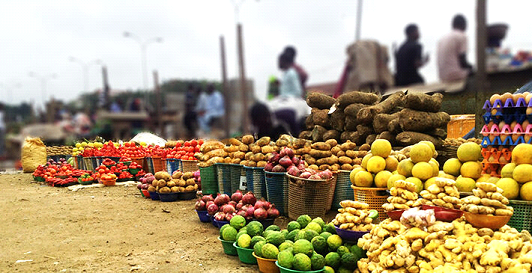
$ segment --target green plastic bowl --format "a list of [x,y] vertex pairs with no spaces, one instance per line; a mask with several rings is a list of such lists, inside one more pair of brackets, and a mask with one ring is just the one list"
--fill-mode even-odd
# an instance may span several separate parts
[[277,260],[275,263],[280,270],[280,273],[314,273],[323,272],[324,270],[324,268],[319,270],[311,271],[302,271],[296,270],[285,268],[279,265]]
[[219,237],[217,238],[221,241],[223,248],[225,254],[233,256],[237,256],[238,255],[237,250],[233,245],[234,241],[228,241],[224,240]]
[[242,248],[242,247],[237,246],[237,242],[234,242],[233,245],[236,248],[238,256],[241,262],[247,264],[257,264],[257,260],[253,255],[253,249]]

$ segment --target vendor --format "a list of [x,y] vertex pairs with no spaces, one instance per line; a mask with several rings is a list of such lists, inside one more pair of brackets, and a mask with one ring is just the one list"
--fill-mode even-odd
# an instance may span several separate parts
[[456,15],[453,19],[452,24],[452,31],[439,40],[437,49],[438,55],[438,69],[440,81],[445,82],[449,82],[465,80],[472,70],[472,65],[468,63],[466,56],[468,45],[467,37],[465,33],[466,27],[466,20],[464,16],[460,15]]

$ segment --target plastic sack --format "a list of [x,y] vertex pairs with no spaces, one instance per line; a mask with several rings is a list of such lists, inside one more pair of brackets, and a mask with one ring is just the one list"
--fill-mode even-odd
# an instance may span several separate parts
[[436,220],[434,210],[421,210],[417,207],[404,211],[400,218],[400,222],[404,225],[408,227],[417,227],[423,229],[434,224]]
[[45,145],[40,138],[36,138],[26,137],[22,146],[21,153],[21,161],[24,172],[34,172],[38,166],[46,164],[47,160],[46,146]]

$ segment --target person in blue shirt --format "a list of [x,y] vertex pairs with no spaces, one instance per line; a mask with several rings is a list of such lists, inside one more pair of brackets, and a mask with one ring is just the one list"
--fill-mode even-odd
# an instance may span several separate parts
[[282,78],[280,83],[279,92],[279,96],[288,97],[297,97],[301,98],[303,91],[299,77],[299,76],[296,70],[293,66],[293,60],[289,54],[284,53],[279,56],[279,67],[283,72]]

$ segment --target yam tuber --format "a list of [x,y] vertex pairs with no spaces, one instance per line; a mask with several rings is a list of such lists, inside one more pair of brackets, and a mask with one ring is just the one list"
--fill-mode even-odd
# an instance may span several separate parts
[[342,131],[344,130],[345,122],[345,116],[344,112],[338,109],[332,113],[329,118],[331,128],[338,131]]
[[325,141],[331,139],[333,139],[338,140],[340,137],[340,132],[336,130],[327,130],[323,135],[323,140]]
[[351,134],[354,132],[352,131],[345,131],[341,133],[340,138],[340,142],[347,142],[345,141],[350,140]]
[[305,122],[305,128],[309,129],[313,129],[314,125],[315,125],[313,119],[313,114],[311,113],[310,115],[306,117]]
[[309,140],[312,138],[312,131],[301,131],[299,135],[299,138]]
[[397,118],[399,117],[399,113],[389,114],[385,114],[381,113],[381,114],[376,115],[373,121],[373,125],[374,131],[378,134],[388,130],[388,125],[392,120]]
[[357,91],[350,91],[352,92],[345,93],[341,95],[337,98],[339,108],[344,108],[351,104],[356,103],[360,103],[364,104],[371,105],[378,101],[380,99],[379,98],[376,94]]
[[336,102],[336,100],[330,96],[317,92],[311,92],[307,97],[306,101],[308,105],[309,106],[313,108],[324,109],[330,109],[332,105]]
[[377,135],[375,134],[371,134],[367,136],[365,142],[366,143],[370,145],[376,140]]
[[323,136],[327,130],[327,129],[322,126],[318,125],[315,125],[314,128],[311,133],[311,140],[314,142],[322,141],[323,140]]
[[422,112],[405,108],[400,112],[399,117],[399,122],[403,131],[407,131],[424,132],[436,128],[446,127],[448,122],[450,121],[450,115],[444,112],[433,113],[431,112]]
[[357,117],[346,116],[345,121],[345,127],[344,125],[345,130],[350,131],[355,131],[357,126],[358,125],[360,124],[356,118]]
[[392,133],[398,133],[402,131],[399,121],[399,118],[397,117],[389,122],[387,126],[388,131],[390,131]]
[[358,125],[357,127],[357,131],[359,135],[361,135],[364,139],[369,135],[373,133],[374,133],[373,128],[370,126],[362,125]]
[[389,141],[392,146],[395,146],[396,139],[396,135],[391,133],[392,132],[386,131],[384,131],[377,135],[377,139],[384,139]]
[[402,92],[396,92],[384,100],[379,103],[375,105],[366,107],[361,109],[357,114],[357,119],[362,123],[366,124],[372,122],[375,116],[380,113],[388,113],[396,107],[402,106],[403,102],[402,98],[405,94]]
[[440,139],[423,133],[418,132],[407,131],[400,133],[399,133],[396,138],[397,142],[403,146],[406,146],[413,145],[421,141],[430,141],[434,144],[436,148],[438,148],[442,147],[443,143],[444,142]]
[[433,96],[422,93],[409,93],[403,98],[404,102],[404,106],[407,108],[420,111],[433,112],[437,112],[440,110],[443,98],[443,96],[440,92],[432,95]]
[[326,109],[322,110],[315,108],[312,109],[313,123],[315,125],[319,125],[325,127],[329,127],[330,125],[328,113],[328,110]]
[[364,104],[358,103],[354,103],[349,105],[344,109],[344,114],[347,116],[356,117],[359,111],[363,108],[369,106]]

